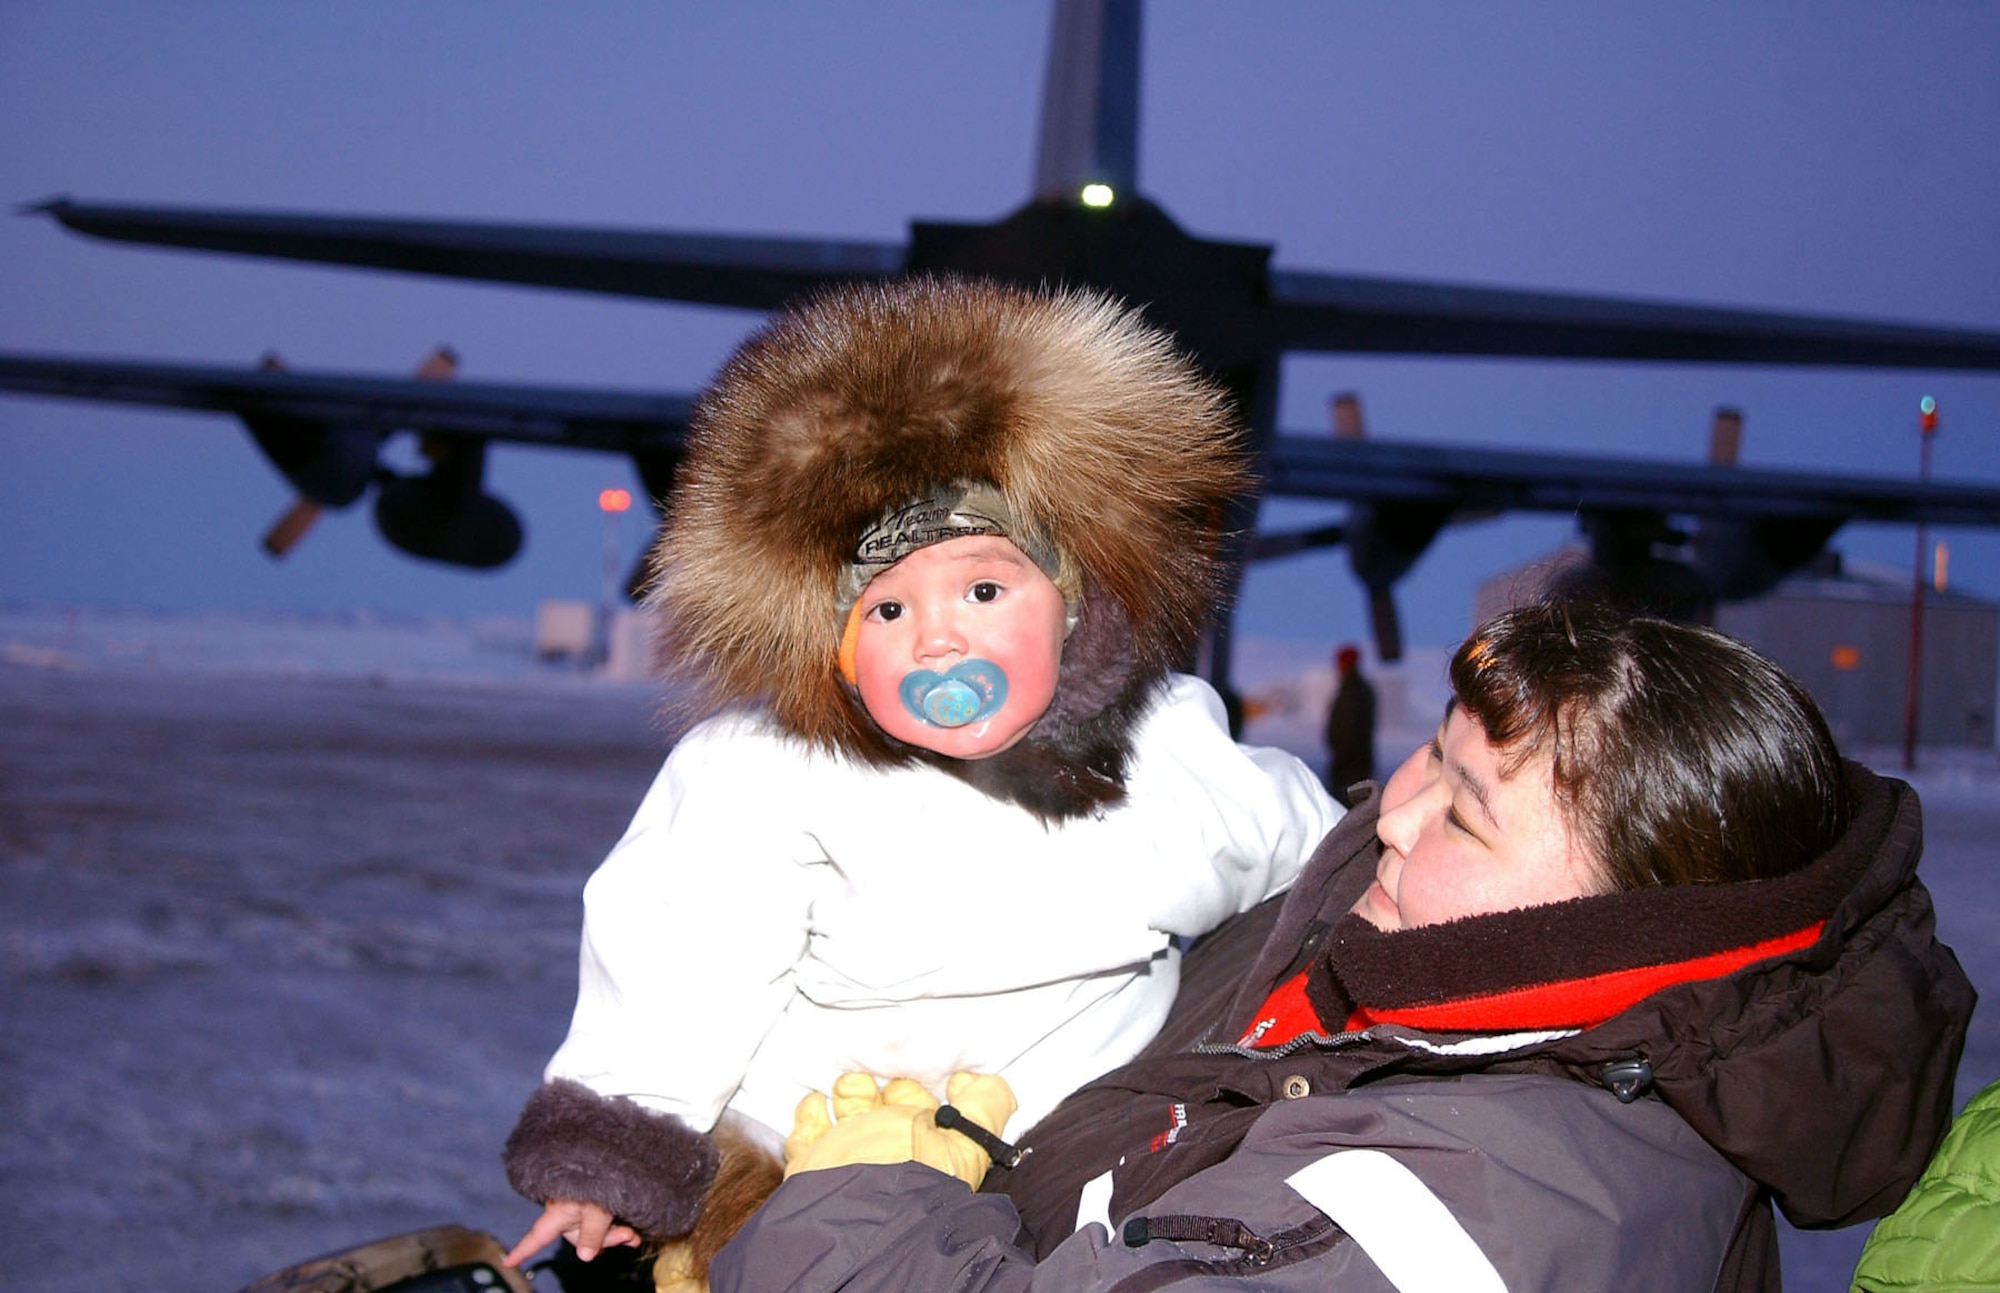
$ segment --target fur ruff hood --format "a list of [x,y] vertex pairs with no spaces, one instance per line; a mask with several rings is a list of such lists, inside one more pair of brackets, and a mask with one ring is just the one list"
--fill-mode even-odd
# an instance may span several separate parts
[[[1132,725],[1166,672],[1189,656],[1222,588],[1221,527],[1228,505],[1250,486],[1242,432],[1220,388],[1201,377],[1168,337],[1110,299],[1083,291],[1034,293],[983,281],[920,278],[830,290],[775,318],[733,356],[697,403],[666,526],[651,558],[649,603],[664,613],[661,662],[691,721],[733,706],[761,706],[783,729],[816,747],[882,766],[926,760],[1050,819],[1093,811],[1121,798]],[[996,485],[1015,517],[1040,530],[1081,570],[1082,609],[1063,653],[1055,702],[1020,744],[987,760],[952,760],[894,741],[870,720],[835,665],[841,628],[834,591],[864,529],[893,507],[956,479]]]

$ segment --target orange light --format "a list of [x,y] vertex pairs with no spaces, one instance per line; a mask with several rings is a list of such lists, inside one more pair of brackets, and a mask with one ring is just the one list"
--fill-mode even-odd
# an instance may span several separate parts
[[1940,593],[1947,591],[1949,557],[1947,544],[1940,542],[1935,545],[1933,560],[1933,588]]
[[601,491],[598,497],[598,503],[601,510],[611,513],[622,513],[631,507],[631,495],[626,489],[612,488]]
[[1851,671],[1859,667],[1861,658],[1859,650],[1854,646],[1847,644],[1840,644],[1833,648],[1831,654],[1831,662],[1837,671]]

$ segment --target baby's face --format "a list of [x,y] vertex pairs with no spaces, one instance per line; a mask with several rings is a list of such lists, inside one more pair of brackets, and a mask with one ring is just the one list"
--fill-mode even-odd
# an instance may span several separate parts
[[861,594],[853,653],[855,681],[868,715],[891,737],[950,757],[977,760],[1015,745],[1042,715],[1054,696],[1066,626],[1064,599],[1055,584],[1006,537],[970,535],[919,548],[874,578]]

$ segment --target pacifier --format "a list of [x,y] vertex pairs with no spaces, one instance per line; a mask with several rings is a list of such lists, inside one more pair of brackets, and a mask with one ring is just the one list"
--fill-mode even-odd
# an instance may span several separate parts
[[905,710],[926,725],[944,728],[958,728],[994,715],[1006,702],[1007,677],[999,665],[981,658],[966,659],[943,673],[920,669],[905,676],[897,691]]

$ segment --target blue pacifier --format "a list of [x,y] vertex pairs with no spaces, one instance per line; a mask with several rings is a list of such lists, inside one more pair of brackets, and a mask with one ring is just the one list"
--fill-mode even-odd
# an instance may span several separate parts
[[926,725],[945,728],[961,727],[995,714],[1004,704],[1008,691],[1006,677],[1000,666],[984,659],[966,659],[942,674],[927,670],[913,671],[904,678],[897,692],[906,711]]

